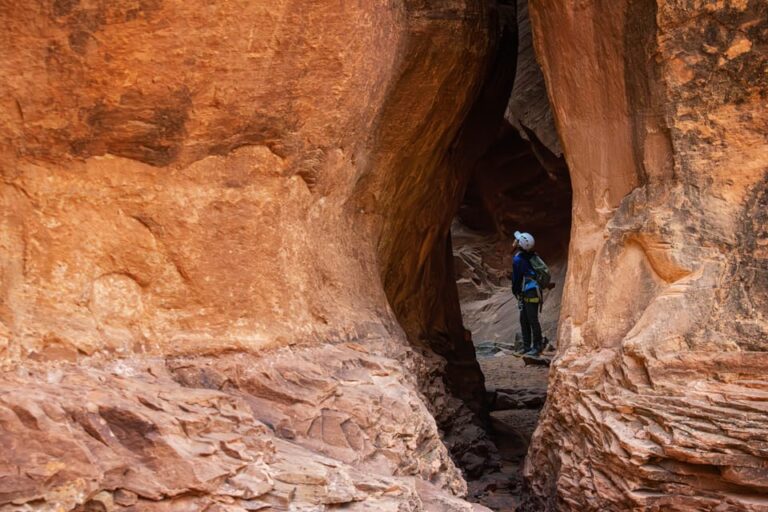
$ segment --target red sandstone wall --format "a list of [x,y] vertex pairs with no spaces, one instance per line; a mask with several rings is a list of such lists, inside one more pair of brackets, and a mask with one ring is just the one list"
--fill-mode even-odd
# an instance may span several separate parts
[[768,428],[764,409],[768,289],[765,209],[768,163],[766,132],[768,13],[764,1],[702,2],[534,1],[530,6],[536,43],[573,183],[573,223],[567,280],[560,323],[560,351],[550,379],[549,401],[534,439],[526,469],[533,495],[545,500],[549,510],[760,510],[766,509],[766,454],[761,440]]
[[356,220],[342,212],[375,144],[365,136],[373,130],[405,44],[405,12],[378,2],[344,9],[316,3],[298,9],[289,2],[268,3],[240,2],[201,5],[193,2],[93,3],[61,2],[3,5],[4,36],[3,137],[3,277],[5,352],[12,358],[107,351],[120,353],[200,351],[229,346],[253,348],[326,337],[365,336],[368,331],[382,333],[389,320],[371,256],[371,241],[353,232]]
[[[445,151],[477,91],[491,43],[487,9],[482,1],[407,2],[185,1],[1,1],[0,109],[0,248],[0,359],[8,370],[0,380],[0,510],[249,510],[344,506],[351,510],[472,510],[458,498],[467,487],[439,437],[433,413],[445,420],[472,417],[443,387],[442,361],[431,354],[426,326],[460,322],[433,289],[417,286],[426,273],[446,283],[446,267],[424,268],[425,262],[445,253],[450,210],[441,206],[458,201],[459,185],[436,185]],[[480,372],[470,356],[464,369],[470,393],[481,392]],[[422,354],[410,350],[390,303],[413,341],[424,338]],[[402,305],[407,299],[422,304],[415,310]],[[466,343],[461,332],[447,344]]]

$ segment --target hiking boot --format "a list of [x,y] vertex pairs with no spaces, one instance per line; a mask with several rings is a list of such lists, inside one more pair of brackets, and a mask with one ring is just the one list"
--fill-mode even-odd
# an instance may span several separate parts
[[530,350],[523,354],[524,355],[526,356],[537,357],[541,354],[540,353],[537,349],[530,349]]

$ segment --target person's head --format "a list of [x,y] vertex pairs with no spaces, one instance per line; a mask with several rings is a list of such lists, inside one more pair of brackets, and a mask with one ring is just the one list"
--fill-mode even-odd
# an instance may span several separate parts
[[535,245],[535,241],[533,236],[527,232],[523,232],[515,231],[514,235],[515,239],[515,245],[526,251],[531,251]]

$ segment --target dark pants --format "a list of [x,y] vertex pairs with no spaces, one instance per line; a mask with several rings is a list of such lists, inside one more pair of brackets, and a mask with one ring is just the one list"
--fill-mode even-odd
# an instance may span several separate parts
[[542,344],[542,337],[541,328],[538,317],[539,307],[538,303],[523,302],[522,308],[520,312],[520,320],[522,332],[523,346],[523,350],[526,352],[533,348],[540,353],[543,349]]

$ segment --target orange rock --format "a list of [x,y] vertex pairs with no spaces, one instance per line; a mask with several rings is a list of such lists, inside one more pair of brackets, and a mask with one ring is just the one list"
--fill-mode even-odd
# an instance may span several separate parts
[[652,3],[539,0],[530,3],[537,46],[573,182],[574,220],[559,332],[559,354],[553,366],[547,403],[525,469],[536,510],[759,510],[766,508],[763,468],[768,460],[759,440],[768,430],[763,401],[766,388],[763,368],[768,337],[767,262],[758,248],[765,238],[768,154],[765,137],[768,58],[745,42],[765,34],[768,9],[763,2],[720,2],[699,9],[690,4],[661,1]]
[[[438,3],[373,1],[345,3],[235,0],[221,3],[173,0],[122,2],[56,0],[52,2],[2,3],[4,51],[0,57],[0,164],[4,180],[0,192],[0,358],[11,369],[2,376],[0,508],[110,509],[127,504],[142,509],[232,510],[345,504],[349,510],[425,510],[449,503],[453,510],[472,510],[461,498],[467,486],[448,455],[432,415],[470,422],[472,414],[444,388],[442,359],[407,351],[407,341],[433,343],[460,368],[453,391],[482,396],[482,379],[470,341],[464,339],[457,303],[443,304],[444,290],[430,287],[431,282],[451,283],[447,247],[452,204],[461,197],[458,175],[446,186],[433,186],[446,169],[443,157],[478,89],[491,46],[488,7],[480,0],[453,0]],[[358,347],[343,349],[350,367],[342,368],[325,354],[341,355],[333,345],[351,341]],[[163,359],[185,356],[187,361],[169,374]],[[413,478],[429,479],[433,486],[422,498]],[[242,377],[250,392],[231,387]]]

